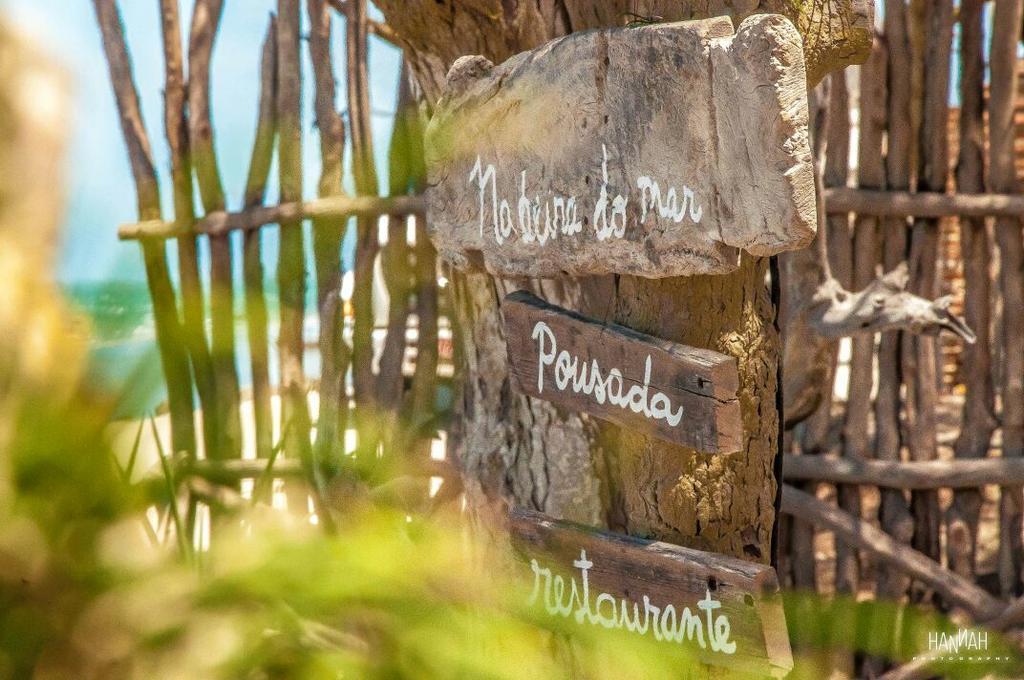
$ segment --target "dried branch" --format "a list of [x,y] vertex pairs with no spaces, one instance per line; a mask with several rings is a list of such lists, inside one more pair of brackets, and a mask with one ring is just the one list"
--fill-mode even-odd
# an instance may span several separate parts
[[784,478],[788,480],[810,480],[840,484],[869,485],[887,488],[916,490],[948,488],[976,488],[990,484],[1024,484],[1024,459],[991,458],[972,460],[936,460],[930,461],[864,460],[818,455],[786,456],[784,463]]
[[123,25],[116,0],[94,0],[94,7],[102,36],[104,48],[119,114],[123,137],[127,147],[131,169],[136,186],[138,214],[142,220],[160,219],[160,190],[153,162],[150,144],[143,120],[133,75],[131,62],[125,40]]
[[831,214],[846,213],[866,214],[890,217],[905,217],[910,216],[935,218],[948,217],[1004,217],[1019,218],[1024,217],[1024,197],[1017,194],[1000,194],[960,193],[950,194],[935,192],[912,192],[896,190],[876,190],[842,187],[826,188],[823,195],[826,211]]
[[[123,134],[136,187],[139,218],[146,220],[159,220],[161,216],[159,188],[151,154],[150,145],[141,112],[120,14],[115,0],[94,0],[94,7],[101,32]],[[142,247],[147,282],[154,309],[154,321],[163,371],[167,385],[172,427],[172,446],[175,451],[184,451],[191,455],[195,453],[192,388],[187,357],[183,349],[182,333],[163,243],[143,240]]]
[[949,603],[960,606],[977,620],[991,619],[1003,611],[1004,605],[972,582],[948,571],[939,564],[909,546],[901,544],[879,529],[789,485],[784,485],[782,497],[782,512],[810,520],[818,526],[833,532],[836,538],[866,551],[878,561],[907,573],[933,589]]
[[[165,63],[165,134],[170,152],[175,222],[190,223],[194,221],[194,203],[187,109],[187,95],[185,83],[178,2],[174,0],[160,0],[162,40]],[[177,249],[185,341],[191,361],[201,408],[208,413],[215,412],[215,392],[210,355],[205,333],[204,306],[195,238],[192,234],[183,234],[178,238]],[[212,450],[220,437],[217,433],[219,424],[214,417],[203,421],[205,450]]]
[[[304,349],[303,332],[305,310],[306,274],[303,238],[300,219],[281,220],[280,249],[277,272],[277,279],[280,301],[280,325],[278,338],[283,421],[292,423],[284,449],[289,455],[308,463],[306,468],[312,470],[311,427],[303,362]],[[278,68],[277,110],[279,129],[279,180],[281,201],[291,203],[301,202],[303,193],[301,109],[302,103],[300,57],[300,0],[278,0],[277,64]],[[298,494],[297,489],[290,496],[288,505],[297,504],[300,512],[305,510],[305,494]]]
[[340,195],[303,202],[286,202],[273,206],[259,206],[236,212],[212,212],[192,225],[156,220],[122,225],[118,231],[118,237],[123,240],[173,238],[185,233],[216,235],[235,230],[250,231],[265,225],[279,223],[289,227],[304,219],[337,216],[376,217],[389,214],[414,214],[426,210],[426,200],[421,196],[379,197],[371,196],[353,197]]
[[[357,463],[365,468],[374,465],[379,434],[376,419],[377,409],[373,368],[373,269],[379,247],[376,221],[360,217],[357,221],[357,233],[352,304],[354,309],[353,348],[353,386],[356,403],[357,449]],[[349,13],[346,25],[348,107],[352,146],[352,162],[357,194],[364,196],[376,195],[378,190],[370,122],[371,112],[369,98],[366,0],[348,0]]]
[[[257,457],[263,459],[270,458],[273,446],[273,427],[269,378],[269,349],[267,309],[263,287],[265,274],[262,261],[261,234],[257,229],[245,231],[243,249],[243,265],[248,338],[249,342],[253,391],[255,443]],[[262,49],[258,121],[246,185],[244,203],[247,209],[258,207],[263,203],[273,155],[277,125],[276,106],[277,86],[276,19],[271,15]]]
[[[220,437],[215,447],[206,454],[211,457],[239,457],[241,452],[240,398],[235,360],[234,316],[234,295],[230,243],[225,235],[213,235],[210,239],[211,270],[210,277],[211,355],[216,394],[216,410],[206,416],[216,418]],[[210,105],[210,64],[213,47],[223,10],[223,0],[197,0],[193,12],[189,41],[189,80],[188,85],[190,141],[192,156],[204,209],[208,213],[225,209],[225,199],[214,144]]]
[[[1024,382],[1020,378],[1024,371],[1024,344],[1019,336],[1024,325],[1024,242],[1021,237],[1020,219],[1001,218],[996,220],[995,232],[999,250],[1003,317],[1002,321],[1003,379],[1001,387],[1003,452],[1004,457],[1024,457]],[[1019,95],[1017,50],[1024,6],[1022,0],[1007,0],[995,4],[990,55],[991,84],[989,102],[989,152],[990,186],[994,191],[1011,192],[1020,191],[1014,167],[1015,111]],[[1024,563],[1024,490],[1019,487],[1002,487],[1000,495],[1000,533],[998,567],[1001,588],[1004,593],[1017,592],[1020,588]]]
[[[340,251],[348,215],[319,216],[313,223],[314,254],[317,278],[317,299],[320,318],[319,347],[321,362],[320,405],[317,424],[316,465],[319,471],[336,473],[342,464],[344,452],[344,434],[348,420],[348,403],[345,378],[348,371],[351,353],[343,337],[344,316],[340,290],[342,269]],[[321,173],[318,190],[320,197],[330,197],[341,191],[345,137],[344,123],[335,106],[336,90],[331,49],[331,13],[324,0],[308,0],[308,8],[310,23],[309,48],[315,79],[315,96],[314,107],[320,139]]]
[[[411,252],[407,237],[407,222],[404,215],[391,215],[388,219],[388,242],[382,249],[381,262],[389,299],[387,333],[379,361],[377,392],[382,412],[386,451],[395,442],[404,447],[394,452],[402,455],[409,453],[403,445],[398,420],[405,382],[402,369],[407,344],[406,337],[410,311],[409,300],[412,290]],[[416,104],[411,89],[407,64],[403,62],[400,74],[396,113],[389,150],[389,192],[391,196],[407,194],[414,180],[413,159],[416,152],[413,137],[419,134]]]
[[400,39],[397,34],[388,24],[372,20],[368,20],[368,29],[371,34],[395,46],[400,46]]

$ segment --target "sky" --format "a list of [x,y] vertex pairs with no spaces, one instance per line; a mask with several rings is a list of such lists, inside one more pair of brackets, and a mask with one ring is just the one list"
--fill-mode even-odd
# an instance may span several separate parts
[[[65,284],[114,280],[145,280],[138,246],[116,240],[117,225],[136,220],[134,188],[92,5],[88,0],[0,0],[0,13],[62,64],[73,77],[73,127],[65,170],[68,201],[56,279]],[[274,0],[226,1],[221,29],[214,50],[211,67],[212,109],[216,148],[230,210],[239,208],[255,131],[261,46]],[[120,0],[121,8],[145,120],[162,185],[165,216],[170,216],[169,157],[164,137],[162,101],[163,67],[158,0]],[[372,36],[369,57],[374,138],[379,177],[386,177],[387,146],[395,103],[400,65],[399,51]],[[305,41],[302,45],[304,72],[303,112],[305,197],[314,198],[319,170],[319,146],[312,113],[312,84]],[[339,79],[337,108],[345,112],[344,65],[344,19],[334,14],[335,73]],[[183,31],[187,34],[193,0],[180,0]],[[267,201],[276,201],[276,189],[272,181]],[[346,188],[352,190],[352,177],[345,177]],[[268,243],[268,257],[273,257],[274,244]],[[380,16],[372,7],[371,16]]]

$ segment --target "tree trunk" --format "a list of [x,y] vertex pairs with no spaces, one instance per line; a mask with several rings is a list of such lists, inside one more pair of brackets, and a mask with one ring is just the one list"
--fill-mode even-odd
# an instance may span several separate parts
[[[766,281],[768,260],[744,255],[740,266],[733,274],[653,280],[622,276],[509,281],[482,274],[453,275],[454,309],[464,351],[464,380],[458,408],[463,430],[458,451],[471,504],[486,507],[499,499],[554,515],[635,535],[649,536],[762,562],[770,560],[777,486],[773,471],[780,427],[777,378],[780,349],[775,310]],[[555,304],[664,338],[737,356],[745,447],[734,455],[708,456],[595,421],[513,393],[509,384],[501,320],[501,301],[506,293],[524,288]],[[668,20],[707,17],[705,2],[649,2],[641,9],[626,1],[602,3],[567,0],[537,3],[472,0],[438,3],[433,0],[381,0],[377,3],[404,47],[411,67],[431,104],[440,96],[447,68],[460,56],[479,53],[496,63],[557,36],[584,29],[623,25],[632,11]],[[870,12],[857,2],[803,3],[829,6],[825,13],[787,2],[748,3],[789,14],[808,39],[805,48],[813,78],[864,54],[862,48],[870,43]]]

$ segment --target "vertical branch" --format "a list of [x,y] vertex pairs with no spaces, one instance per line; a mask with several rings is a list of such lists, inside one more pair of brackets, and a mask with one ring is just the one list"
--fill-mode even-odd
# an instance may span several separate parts
[[[910,184],[910,87],[911,71],[905,1],[892,0],[886,4],[884,31],[888,47],[887,136],[886,177],[889,188],[907,190]],[[902,342],[908,337],[904,332],[882,333],[878,351],[878,389],[875,402],[876,443],[875,457],[882,460],[900,460],[902,445],[900,421],[902,371],[900,358]],[[912,520],[903,493],[893,489],[882,489],[879,513],[882,528],[900,542],[909,543],[913,530]],[[907,241],[906,219],[890,218],[884,221],[883,269],[889,273],[904,261]],[[882,572],[876,591],[880,599],[898,599],[910,584],[907,578],[894,572]]]
[[[824,187],[846,187],[849,175],[850,131],[849,98],[845,71],[840,71],[829,75],[822,85],[827,84],[828,97],[825,152],[822,176]],[[801,450],[808,453],[828,450],[831,446],[833,387],[838,355],[838,341],[831,341],[823,351],[826,355],[821,368],[824,372],[821,390],[821,403],[805,424],[801,438]],[[823,265],[827,265],[825,276],[833,276],[850,291],[852,262],[852,237],[848,214],[830,214],[820,224],[820,229],[826,232],[820,245],[827,245]]]
[[[300,219],[280,224],[280,250],[277,273],[280,304],[280,328],[278,341],[280,354],[281,388],[283,422],[289,424],[287,450],[307,463],[312,455],[309,436],[311,427],[303,365],[304,344],[303,333],[305,305],[306,277],[302,224]],[[278,142],[280,197],[282,202],[301,201],[303,196],[301,130],[301,76],[299,56],[300,26],[300,0],[278,0],[277,62],[278,68],[277,110],[279,130]],[[288,502],[302,505],[304,497],[294,496]],[[305,507],[293,508],[304,513]]]
[[[165,62],[165,134],[170,151],[175,220],[180,223],[192,223],[195,218],[191,163],[190,159],[186,88],[184,78],[179,10],[177,0],[160,0],[162,39]],[[202,411],[209,414],[216,413],[215,390],[205,332],[203,297],[197,257],[196,238],[191,235],[183,235],[177,239],[178,262],[183,316],[183,331]],[[218,440],[216,418],[210,417],[203,420],[205,450],[212,451]]]
[[[987,456],[991,436],[996,426],[990,342],[990,301],[991,287],[989,267],[992,255],[985,220],[981,218],[960,218],[961,245],[964,264],[965,298],[965,320],[977,335],[976,343],[966,345],[963,350],[966,391],[961,430],[955,448],[956,458],[978,459]],[[983,19],[983,0],[963,0],[960,7],[961,49],[959,156],[956,175],[959,192],[982,193],[984,189],[984,138],[983,119],[984,65],[982,49]],[[978,524],[982,501],[980,489],[956,490],[948,515],[947,555],[950,568],[961,575],[973,580]]]
[[[175,451],[184,451],[191,455],[195,454],[195,440],[192,391],[188,363],[181,339],[181,330],[163,242],[141,241],[148,287],[153,305],[158,348],[168,391],[172,432],[172,445]],[[115,0],[94,0],[94,7],[102,36],[104,49],[136,188],[138,213],[141,220],[161,219],[159,188],[134,81],[120,14]]]
[[[269,357],[268,320],[264,289],[265,277],[262,259],[261,236],[263,230],[248,230],[244,232],[243,263],[248,338],[251,363],[256,455],[260,458],[270,458],[273,447],[273,429],[269,375]],[[277,59],[276,20],[271,16],[262,49],[257,129],[247,177],[244,201],[245,208],[257,207],[263,203],[274,150],[277,125],[276,107],[277,85]]]
[[[921,124],[918,137],[918,190],[944,192],[948,173],[948,101],[953,15],[952,0],[924,3],[917,31],[925,42],[923,61],[924,79],[921,106]],[[914,461],[933,460],[937,454],[936,429],[937,386],[935,336],[914,336],[904,356],[904,368],[911,397],[908,409],[910,456]],[[914,219],[911,243],[909,291],[930,299],[935,297],[937,280],[938,219]],[[915,522],[914,547],[932,559],[940,559],[940,532],[941,520],[937,491],[913,491],[911,499]]]
[[[881,190],[885,185],[885,171],[882,159],[883,138],[885,130],[887,54],[885,41],[875,40],[870,58],[861,69],[860,129],[858,155],[858,187]],[[861,334],[852,338],[852,347],[848,401],[843,431],[843,455],[852,458],[866,458],[870,448],[869,430],[875,338],[873,334]],[[876,277],[878,220],[875,216],[857,215],[855,226],[852,284],[854,290],[864,290]],[[837,591],[856,594],[859,583],[858,552],[850,547],[837,545]],[[855,517],[860,517],[860,487],[845,485],[838,489],[841,508]]]
[[[1003,343],[1004,360],[1002,392],[1002,420],[1003,458],[1024,456],[1024,344],[1020,336],[1024,323],[1024,247],[1019,219],[998,218],[995,227],[1000,256],[999,280],[1003,299]],[[996,192],[1015,192],[1019,189],[1014,166],[1014,111],[1018,95],[1016,55],[1024,5],[1023,0],[1007,0],[996,3],[990,56],[991,80],[989,121],[990,127],[989,162],[991,191]],[[1000,502],[999,578],[1003,594],[1019,594],[1021,590],[1021,569],[1024,552],[1021,537],[1024,499],[1020,487],[1002,487]]]
[[[374,352],[372,338],[374,324],[373,297],[373,270],[379,246],[377,238],[377,220],[360,217],[357,221],[357,236],[353,291],[354,325],[352,346],[353,354],[353,378],[358,436],[357,463],[365,469],[372,465],[375,459],[379,433],[377,426],[378,405],[375,395],[375,382],[372,365]],[[350,0],[347,4],[347,76],[349,119],[352,139],[353,172],[358,195],[374,195],[378,191],[371,132],[367,56],[367,29],[366,0]]]
[[[343,336],[344,318],[340,292],[342,274],[340,252],[347,219],[343,217],[321,217],[313,220],[313,242],[317,281],[317,298],[320,321],[319,342],[321,362],[320,403],[317,427],[316,466],[330,472],[337,472],[341,465],[344,452],[344,435],[348,419],[348,404],[346,382],[350,353]],[[336,108],[336,89],[331,48],[331,11],[325,0],[307,0],[310,23],[309,46],[315,81],[315,115],[320,137],[321,173],[318,189],[319,196],[331,196],[341,193],[345,139],[344,123]]]
[[[216,449],[207,453],[212,458],[239,457],[241,448],[238,378],[236,373],[233,305],[234,300],[230,244],[228,235],[210,236],[211,268],[210,302],[212,334],[212,362],[217,401],[216,417],[221,436]],[[197,0],[193,12],[189,41],[189,82],[188,87],[190,139],[192,156],[204,209],[208,213],[225,209],[225,200],[214,146],[210,107],[210,59],[223,8],[222,0]]]
[[[396,453],[409,453],[405,446],[399,449],[391,445],[403,442],[398,421],[404,386],[402,367],[406,348],[406,334],[410,311],[409,302],[412,286],[411,255],[407,235],[407,215],[391,215],[388,219],[388,241],[382,252],[382,267],[389,296],[389,313],[387,333],[380,360],[377,392],[381,405],[381,416],[386,450],[394,448]],[[414,155],[417,151],[414,136],[419,134],[416,103],[413,98],[408,68],[404,63],[400,73],[396,112],[389,152],[389,195],[394,196],[408,193],[414,184],[420,181],[413,173]]]

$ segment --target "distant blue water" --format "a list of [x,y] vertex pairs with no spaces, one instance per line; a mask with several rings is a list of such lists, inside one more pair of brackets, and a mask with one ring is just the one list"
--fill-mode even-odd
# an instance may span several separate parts
[[[157,347],[150,300],[145,283],[117,282],[94,284],[81,284],[68,287],[68,298],[77,308],[92,319],[94,333],[89,353],[89,369],[91,384],[119,397],[115,418],[137,417],[154,411],[166,400],[167,396]],[[236,319],[236,368],[241,389],[252,387],[251,360],[244,317],[238,315]],[[272,294],[268,300],[270,323],[269,371],[271,384],[277,385],[279,377],[279,363],[276,349],[277,317],[276,303]],[[307,376],[318,377],[321,369],[320,355],[315,346],[308,346],[303,359]],[[318,334],[317,315],[309,313],[304,330],[306,342],[315,344]]]

